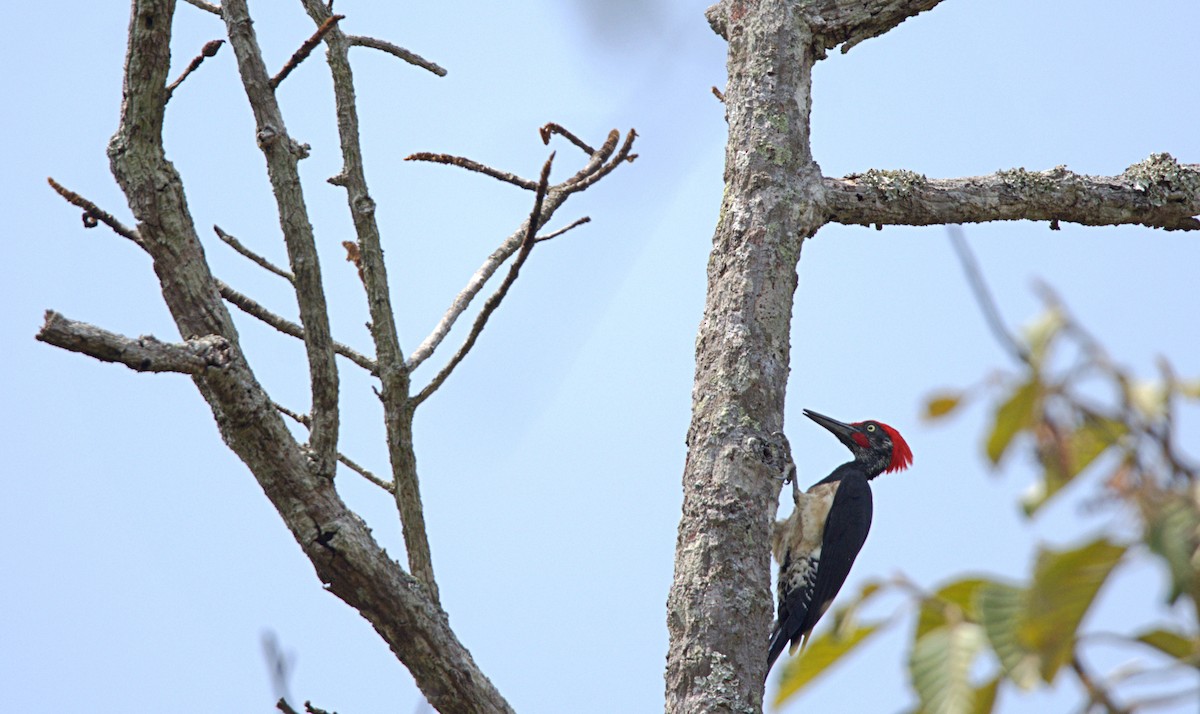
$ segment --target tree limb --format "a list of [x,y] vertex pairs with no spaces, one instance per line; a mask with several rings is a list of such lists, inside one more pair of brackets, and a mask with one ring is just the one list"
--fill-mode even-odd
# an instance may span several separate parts
[[[358,267],[366,295],[370,317],[370,328],[375,344],[387,443],[396,505],[400,517],[410,572],[420,581],[435,604],[440,600],[425,523],[413,444],[412,411],[409,401],[410,378],[398,337],[378,224],[375,219],[375,203],[369,194],[364,172],[352,70],[348,58],[348,40],[339,27],[332,27],[326,35],[327,61],[333,81],[340,145],[343,157],[343,167],[335,183],[346,189],[348,205],[356,233],[359,251]],[[322,27],[329,22],[329,7],[318,0],[302,0],[307,12]]]
[[307,148],[299,145],[288,135],[257,41],[245,0],[224,0],[222,11],[230,42],[236,56],[243,85],[256,121],[258,143],[267,161],[268,173],[275,196],[293,275],[309,365],[312,401],[311,447],[319,472],[332,479],[335,470],[339,424],[338,397],[339,382],[319,261],[312,227],[307,212],[298,170],[298,161],[307,154]]
[[273,263],[248,248],[235,237],[226,232],[215,224],[213,230],[221,240],[237,252],[265,269],[285,279],[294,285],[296,280],[291,273],[280,268]]
[[[411,671],[434,706],[443,712],[511,712],[487,681],[449,627],[445,612],[429,599],[422,584],[402,570],[375,541],[363,521],[342,502],[327,475],[319,471],[295,439],[236,348],[230,363],[222,369],[208,370],[193,379],[209,404],[226,443],[247,465],[330,591],[363,614]],[[236,333],[212,278],[190,216],[179,176],[162,151],[162,123],[174,0],[133,0],[120,126],[109,147],[114,175],[124,190],[154,263],[167,304],[183,336],[221,335],[236,347]]]
[[[238,291],[222,281],[216,280],[217,286],[222,298],[249,315],[287,335],[304,340],[304,328],[272,312],[262,305],[248,296]],[[333,345],[335,353],[343,356],[374,375],[378,369],[375,361],[346,345],[335,341]]]
[[347,39],[350,45],[366,47],[385,52],[413,65],[427,70],[438,76],[446,76],[447,70],[436,64],[406,49],[389,42],[371,37],[355,35],[348,35]]
[[103,222],[118,234],[132,241],[141,247],[145,248],[141,237],[137,231],[126,226],[109,213],[105,211],[89,200],[66,188],[53,179],[48,177],[47,181],[52,188],[67,201],[84,211],[84,227],[89,228],[95,227],[97,222]]
[[[798,12],[802,14],[822,51],[841,45],[843,54],[862,41],[884,34],[908,18],[934,7],[943,0],[807,0],[798,4]],[[731,0],[722,0],[706,10],[706,16],[714,32],[728,41],[730,13],[737,12],[744,15],[746,11]]]
[[474,345],[491,315],[498,307],[519,275],[521,269],[536,243],[536,228],[546,194],[549,175],[554,157],[553,152],[543,166],[533,207],[526,223],[526,233],[522,240],[517,256],[504,280],[497,290],[486,300],[467,337],[456,353],[428,385],[420,391],[413,401],[415,406],[420,404],[441,386]]
[[210,368],[222,368],[231,362],[231,343],[223,337],[212,335],[196,338],[180,343],[165,343],[152,336],[130,338],[87,323],[70,320],[57,312],[48,310],[45,314],[45,323],[36,336],[39,341],[71,351],[88,355],[102,361],[122,364],[138,372],[170,372],[198,375]]
[[1181,165],[1168,154],[1155,154],[1144,161],[1131,166],[1118,176],[1100,177],[1077,174],[1061,167],[1035,173],[1021,168],[999,172],[986,176],[950,179],[931,179],[906,171],[870,171],[840,179],[824,178],[829,221],[858,225],[924,225],[1009,220],[1043,220],[1053,222],[1067,221],[1091,226],[1133,224],[1169,230],[1200,230],[1200,165]]

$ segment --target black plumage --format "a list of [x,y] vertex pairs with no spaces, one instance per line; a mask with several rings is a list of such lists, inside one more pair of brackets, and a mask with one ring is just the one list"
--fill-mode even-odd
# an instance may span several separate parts
[[894,428],[875,421],[846,424],[806,409],[804,414],[830,431],[854,453],[854,460],[838,467],[829,475],[802,493],[792,476],[793,495],[795,506],[791,516],[777,524],[772,539],[772,550],[779,565],[777,618],[771,637],[768,655],[768,670],[789,643],[795,648],[806,639],[836,597],[868,535],[873,515],[873,503],[869,481],[884,472],[904,469],[911,463],[912,455],[907,444]]

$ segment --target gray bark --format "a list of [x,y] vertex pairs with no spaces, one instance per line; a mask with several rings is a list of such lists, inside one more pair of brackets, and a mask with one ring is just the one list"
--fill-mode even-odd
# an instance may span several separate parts
[[939,223],[1023,219],[1078,222],[1090,225],[1130,223],[1174,229],[1200,229],[1200,174],[1195,166],[1181,166],[1165,155],[1156,155],[1113,178],[1082,177],[1061,169],[1038,173],[1016,170],[985,177],[933,181],[908,171],[872,171],[842,179],[823,178],[810,153],[809,132],[811,70],[827,51],[841,44],[843,51],[937,5],[940,0],[724,0],[706,13],[714,30],[728,40],[728,85],[724,93],[729,131],[725,172],[726,191],[709,261],[706,306],[697,341],[693,410],[683,482],[684,499],[667,620],[670,642],[666,673],[666,712],[761,712],[771,611],[769,532],[781,485],[774,432],[781,430],[790,356],[789,335],[796,270],[803,242],[828,222],[866,225]]

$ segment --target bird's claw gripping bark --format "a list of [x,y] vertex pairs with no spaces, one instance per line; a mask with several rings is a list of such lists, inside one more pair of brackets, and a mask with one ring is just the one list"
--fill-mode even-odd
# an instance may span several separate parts
[[771,458],[780,474],[777,478],[784,483],[791,483],[796,487],[797,473],[795,464],[792,458],[790,443],[784,433],[778,431],[771,434],[773,441],[771,451]]

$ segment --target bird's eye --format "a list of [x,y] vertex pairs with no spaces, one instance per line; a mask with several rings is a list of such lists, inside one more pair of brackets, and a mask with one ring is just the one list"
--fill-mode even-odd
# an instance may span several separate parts
[[870,432],[874,432],[877,428],[873,425],[867,425],[867,431]]

